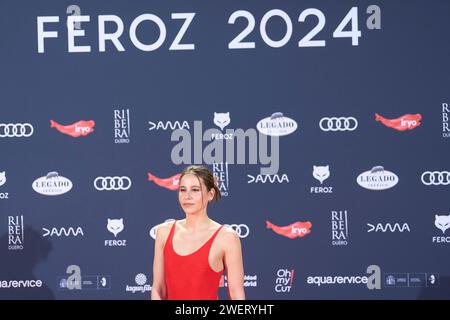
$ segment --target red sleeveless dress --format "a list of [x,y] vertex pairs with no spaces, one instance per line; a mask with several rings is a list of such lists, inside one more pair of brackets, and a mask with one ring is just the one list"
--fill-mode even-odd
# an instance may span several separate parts
[[218,300],[218,291],[220,279],[223,271],[217,272],[212,269],[209,264],[208,258],[211,246],[218,233],[223,226],[221,226],[205,244],[196,251],[188,255],[178,255],[173,248],[173,238],[175,230],[175,222],[174,222],[164,247],[164,264],[165,280],[168,300]]

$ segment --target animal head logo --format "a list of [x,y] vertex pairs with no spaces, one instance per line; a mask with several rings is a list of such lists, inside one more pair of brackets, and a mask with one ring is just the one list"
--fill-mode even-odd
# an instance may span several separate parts
[[230,122],[231,122],[229,114],[229,112],[225,113],[218,113],[214,112],[214,124],[221,128],[222,131]]
[[329,165],[325,165],[327,166],[313,166],[313,177],[318,180],[319,180],[321,184],[322,184],[324,180],[325,180],[330,176]]
[[124,228],[123,222],[123,218],[119,219],[109,219],[108,217],[107,230],[114,234],[115,237],[117,237],[117,234],[121,232]]

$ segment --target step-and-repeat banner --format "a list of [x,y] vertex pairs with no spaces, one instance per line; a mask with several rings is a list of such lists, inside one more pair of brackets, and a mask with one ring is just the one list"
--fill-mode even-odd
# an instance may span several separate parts
[[[234,228],[242,242],[247,299],[405,299],[450,298],[450,77],[449,2],[445,0],[427,1],[274,1],[268,0],[224,1],[41,1],[0,1],[0,299],[150,299],[155,227],[166,220],[185,218],[177,200],[178,174],[189,164],[206,164],[217,178],[223,199],[207,208],[210,218]],[[219,291],[221,299],[227,299],[227,276],[222,277]]]

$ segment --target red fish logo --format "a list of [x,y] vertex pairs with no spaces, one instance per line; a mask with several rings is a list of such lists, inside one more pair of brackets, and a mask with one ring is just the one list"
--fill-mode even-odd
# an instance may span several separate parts
[[160,186],[168,189],[174,191],[178,189],[179,187],[179,182],[181,174],[177,174],[168,178],[162,179],[155,176],[148,172],[148,180],[151,181]]
[[295,222],[287,226],[282,227],[278,226],[275,225],[268,221],[266,221],[266,228],[271,229],[276,233],[292,239],[299,237],[302,237],[310,233],[311,233],[311,229],[312,223],[308,221],[304,222]]
[[93,132],[94,131],[93,127],[95,126],[95,121],[91,120],[87,121],[83,120],[77,122],[70,125],[62,125],[58,123],[53,120],[50,120],[50,127],[55,129],[64,134],[77,138],[81,136],[85,136]]
[[375,116],[375,120],[380,122],[386,126],[395,129],[399,131],[402,131],[411,130],[417,127],[421,124],[420,122],[422,118],[421,114],[407,114],[395,119],[387,119],[376,113]]

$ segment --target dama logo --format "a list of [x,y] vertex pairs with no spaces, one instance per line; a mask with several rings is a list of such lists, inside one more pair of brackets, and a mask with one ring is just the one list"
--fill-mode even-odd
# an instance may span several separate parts
[[269,174],[264,175],[260,174],[255,177],[255,176],[247,174],[247,176],[249,179],[247,182],[248,184],[253,183],[263,183],[261,184],[269,183],[273,184],[274,183],[278,183],[280,184],[285,182],[288,183],[290,182],[287,174],[282,174],[281,176],[277,174],[271,175],[267,175]]
[[86,136],[91,133],[94,132],[95,121],[91,120],[88,121],[84,120],[79,121],[70,125],[62,125],[53,120],[50,120],[50,127],[55,129],[60,132],[67,135],[77,138],[81,136]]
[[148,172],[148,180],[153,182],[159,186],[170,190],[173,191],[177,190],[179,187],[179,182],[181,174],[177,174],[168,178],[159,178],[153,175],[152,173]]
[[407,114],[395,119],[387,119],[376,113],[375,116],[375,120],[382,123],[383,124],[388,127],[392,128],[396,130],[401,131],[411,130],[417,127],[421,124],[420,122],[422,118],[421,114]]
[[308,221],[304,222],[295,222],[289,225],[282,227],[273,224],[269,221],[266,221],[266,228],[271,229],[276,233],[289,238],[294,239],[298,237],[303,237],[306,235],[311,233],[311,229],[312,223]]

